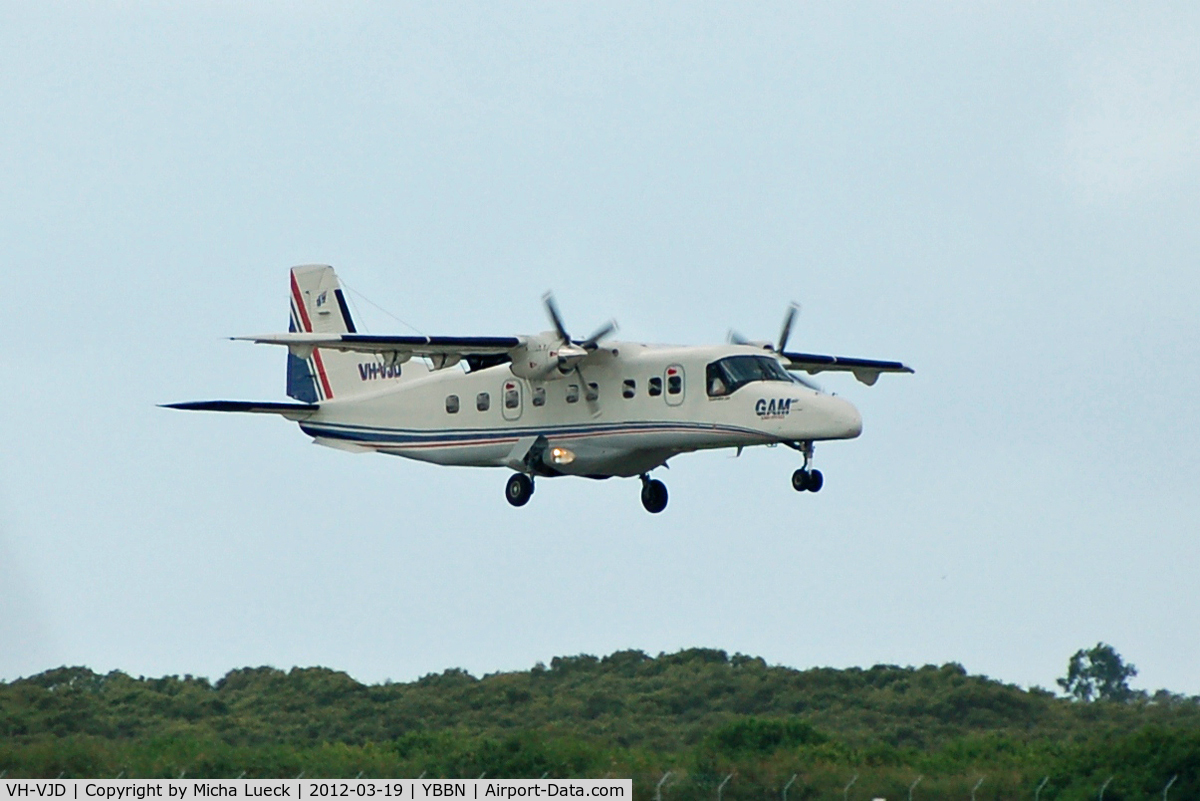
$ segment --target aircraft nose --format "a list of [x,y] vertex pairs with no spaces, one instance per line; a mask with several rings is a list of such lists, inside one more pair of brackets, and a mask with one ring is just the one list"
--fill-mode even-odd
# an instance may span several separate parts
[[862,433],[862,416],[855,406],[847,401],[837,398],[838,404],[835,410],[835,414],[842,429],[844,438],[856,438]]

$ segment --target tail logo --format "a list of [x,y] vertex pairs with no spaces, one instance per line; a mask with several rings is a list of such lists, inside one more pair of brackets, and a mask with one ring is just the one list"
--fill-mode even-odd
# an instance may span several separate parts
[[327,291],[323,291],[317,298],[315,304],[318,308],[324,305],[327,299]]

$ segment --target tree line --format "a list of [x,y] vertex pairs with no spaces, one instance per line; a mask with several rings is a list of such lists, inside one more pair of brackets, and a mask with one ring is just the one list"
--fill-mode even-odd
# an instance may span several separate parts
[[966,672],[960,665],[797,670],[767,664],[759,658],[712,649],[691,649],[654,657],[638,651],[559,657],[528,670],[475,677],[457,668],[406,683],[361,684],[342,672],[321,668],[233,670],[215,682],[193,676],[150,678],[64,667],[0,685],[0,768],[12,776],[188,776],[197,778],[311,776],[533,777],[633,776],[637,797],[650,797],[663,774],[670,772],[663,799],[709,798],[727,775],[726,799],[777,797],[788,780],[790,800],[840,798],[852,775],[857,797],[903,798],[919,775],[917,799],[966,798],[982,776],[976,799],[1032,798],[1034,785],[1049,776],[1040,799],[1093,799],[1101,782],[1115,774],[1105,799],[1160,797],[1163,784],[1176,775],[1172,798],[1200,798],[1200,698],[1128,690],[1132,666],[1105,664],[1106,651],[1080,652],[1062,686],[1068,698],[1040,688],[1025,689]]

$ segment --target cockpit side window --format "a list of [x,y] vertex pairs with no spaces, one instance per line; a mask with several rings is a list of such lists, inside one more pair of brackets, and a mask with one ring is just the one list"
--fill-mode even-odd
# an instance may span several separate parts
[[706,369],[706,387],[709,397],[718,397],[730,395],[746,384],[755,381],[780,381],[793,382],[794,380],[778,361],[766,356],[740,355],[725,358],[709,364]]

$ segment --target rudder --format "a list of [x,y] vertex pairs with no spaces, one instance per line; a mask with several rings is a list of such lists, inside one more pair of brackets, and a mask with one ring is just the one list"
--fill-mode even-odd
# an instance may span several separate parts
[[[379,389],[401,375],[401,365],[385,365],[380,358],[325,349],[314,349],[307,360],[288,353],[287,395],[305,403],[316,403]],[[289,332],[328,333],[358,333],[333,267],[326,265],[303,265],[291,268],[290,281],[290,309]]]

